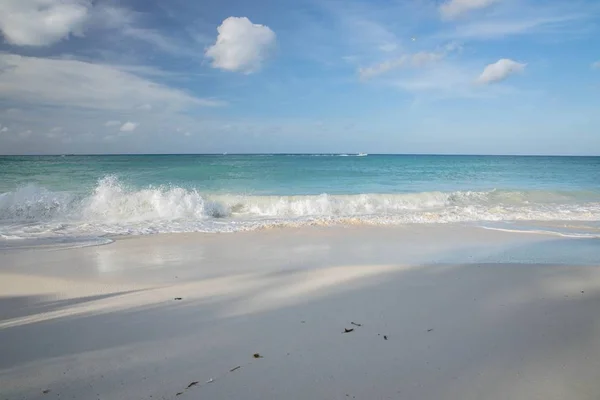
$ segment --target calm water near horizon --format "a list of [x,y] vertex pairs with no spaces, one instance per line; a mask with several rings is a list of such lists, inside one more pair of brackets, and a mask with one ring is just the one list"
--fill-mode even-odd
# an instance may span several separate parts
[[308,223],[367,223],[372,224],[435,223],[508,223],[516,221],[586,221],[595,227],[600,219],[600,157],[486,156],[367,155],[112,155],[108,156],[0,156],[0,240],[67,238],[175,232],[219,232],[243,230],[275,225],[300,225]]

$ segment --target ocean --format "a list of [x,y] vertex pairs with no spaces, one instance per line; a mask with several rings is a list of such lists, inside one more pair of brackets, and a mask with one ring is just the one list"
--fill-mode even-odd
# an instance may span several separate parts
[[[536,230],[541,226],[559,228],[578,235],[600,235],[600,157],[454,156],[399,155],[123,155],[101,156],[0,156],[0,240],[5,245],[22,241],[42,243],[55,241],[93,243],[113,236],[185,232],[228,232],[310,224],[352,224],[467,223],[495,229],[509,229],[519,221],[522,229]],[[521,223],[537,221],[535,229]]]

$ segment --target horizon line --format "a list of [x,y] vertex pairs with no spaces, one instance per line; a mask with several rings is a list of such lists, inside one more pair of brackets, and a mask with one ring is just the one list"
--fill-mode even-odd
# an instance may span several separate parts
[[180,156],[261,156],[259,155],[286,156],[321,155],[325,156],[330,155],[334,156],[345,155],[352,155],[356,156],[360,154],[367,156],[460,156],[483,157],[600,157],[600,154],[594,155],[570,154],[489,154],[467,153],[378,153],[334,152],[311,152],[307,153],[303,152],[295,153],[279,152],[273,153],[255,152],[241,153],[214,152],[210,153],[50,153],[46,154],[42,153],[16,154],[0,154],[0,157],[39,157],[43,156],[52,157],[85,156]]

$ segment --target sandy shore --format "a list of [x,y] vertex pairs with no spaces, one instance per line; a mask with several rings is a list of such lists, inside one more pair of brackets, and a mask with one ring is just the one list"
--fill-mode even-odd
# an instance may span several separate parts
[[572,239],[553,236],[492,231],[472,227],[426,225],[398,227],[313,227],[230,234],[197,234],[163,235],[123,239],[109,245],[65,250],[4,250],[0,254],[0,399],[72,398],[77,399],[453,399],[597,399],[600,392],[600,248],[598,239]]

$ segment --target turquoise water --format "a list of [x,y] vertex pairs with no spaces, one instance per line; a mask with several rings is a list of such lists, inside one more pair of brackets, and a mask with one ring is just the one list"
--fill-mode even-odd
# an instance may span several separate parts
[[52,156],[0,157],[0,233],[5,240],[28,238],[76,237],[198,231],[236,231],[275,225],[299,225],[309,223],[395,224],[414,223],[543,221],[582,221],[597,222],[600,218],[600,157],[571,157],[323,155],[144,155],[140,156]]

